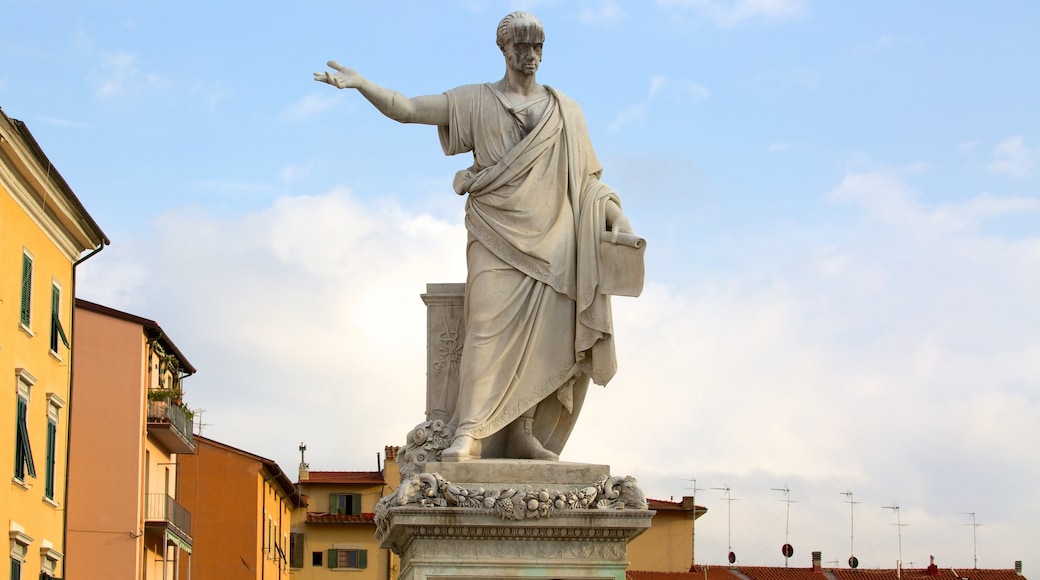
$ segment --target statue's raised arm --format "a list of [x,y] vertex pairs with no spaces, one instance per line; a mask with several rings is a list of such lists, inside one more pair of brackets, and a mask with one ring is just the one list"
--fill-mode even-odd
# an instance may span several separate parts
[[340,89],[349,88],[356,89],[381,112],[386,116],[401,123],[413,123],[442,126],[448,124],[448,102],[445,94],[420,96],[411,98],[391,89],[375,84],[353,69],[342,65],[333,60],[327,63],[328,67],[336,71],[314,72],[314,80],[328,84]]

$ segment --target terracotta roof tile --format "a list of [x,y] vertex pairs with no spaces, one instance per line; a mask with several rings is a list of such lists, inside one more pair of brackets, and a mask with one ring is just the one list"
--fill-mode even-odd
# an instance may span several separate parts
[[310,471],[308,479],[302,481],[299,483],[308,484],[362,484],[381,485],[386,483],[382,473],[377,471]]
[[[694,573],[674,572],[627,571],[628,580],[704,580],[707,575],[707,580],[897,580],[898,576],[895,569],[872,569],[824,568],[816,571],[810,568],[749,567],[741,566],[731,570],[722,566],[707,566]],[[930,573],[928,568],[911,569],[903,568],[900,580],[1024,580],[1024,576],[1020,576],[1012,569],[967,569],[933,568]]]
[[340,514],[332,514],[325,512],[307,512],[306,517],[306,523],[313,524],[353,524],[374,525],[374,513],[363,513],[358,515]]

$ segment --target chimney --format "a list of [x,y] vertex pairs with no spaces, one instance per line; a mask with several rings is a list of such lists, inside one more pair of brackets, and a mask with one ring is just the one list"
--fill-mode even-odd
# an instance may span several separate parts
[[396,462],[397,456],[399,450],[399,446],[385,446],[384,450],[385,452],[384,454],[387,462]]
[[926,570],[926,574],[930,576],[939,576],[939,571],[938,567],[935,563],[935,559],[934,555],[930,555],[930,563]]
[[822,571],[822,551],[812,551],[812,570],[816,572]]
[[1014,565],[1015,573],[1019,576],[1023,576],[1022,561],[1017,559],[1014,563]]

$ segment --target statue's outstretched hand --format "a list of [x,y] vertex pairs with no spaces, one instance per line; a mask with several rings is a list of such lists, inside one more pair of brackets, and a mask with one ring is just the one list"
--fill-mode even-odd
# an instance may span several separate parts
[[336,71],[335,73],[327,71],[314,73],[314,80],[326,83],[341,89],[346,88],[358,88],[363,77],[356,70],[340,65],[337,61],[331,60],[327,62],[328,67]]

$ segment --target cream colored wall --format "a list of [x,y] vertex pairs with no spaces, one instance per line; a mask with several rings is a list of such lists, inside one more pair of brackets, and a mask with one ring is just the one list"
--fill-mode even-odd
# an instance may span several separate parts
[[652,518],[651,528],[629,543],[627,553],[630,563],[629,570],[673,572],[686,572],[690,568],[692,556],[692,517],[689,512],[661,510]]
[[[343,579],[345,574],[352,580],[384,580],[388,578],[388,553],[380,549],[374,537],[375,525],[351,524],[303,524],[306,512],[327,512],[329,508],[329,497],[331,493],[360,493],[362,497],[362,512],[371,513],[384,492],[383,485],[356,486],[346,485],[316,484],[308,485],[304,482],[301,493],[309,496],[309,507],[300,508],[294,515],[293,530],[305,532],[304,568],[292,570],[292,578],[303,580]],[[327,550],[335,547],[368,549],[368,564],[367,569],[347,572],[329,569],[327,563]],[[322,552],[322,567],[311,566],[313,552]]]
[[[69,350],[59,342],[57,354],[50,351],[51,289],[55,281],[61,289],[59,317],[71,344],[72,262],[22,209],[0,182],[0,330],[0,405],[0,467],[12,474],[15,458],[14,436],[17,412],[17,378],[15,369],[24,369],[36,380],[31,389],[28,405],[27,426],[37,477],[27,476],[22,484],[9,479],[0,488],[0,519],[22,526],[33,541],[28,547],[22,577],[38,577],[41,569],[40,547],[49,544],[59,553],[64,553],[63,518],[65,496],[70,360]],[[54,500],[45,499],[49,395],[66,404],[58,412],[58,432],[56,444]],[[29,250],[33,260],[31,319],[28,332],[20,326],[22,250]],[[60,563],[57,572],[60,577],[64,573]]]

